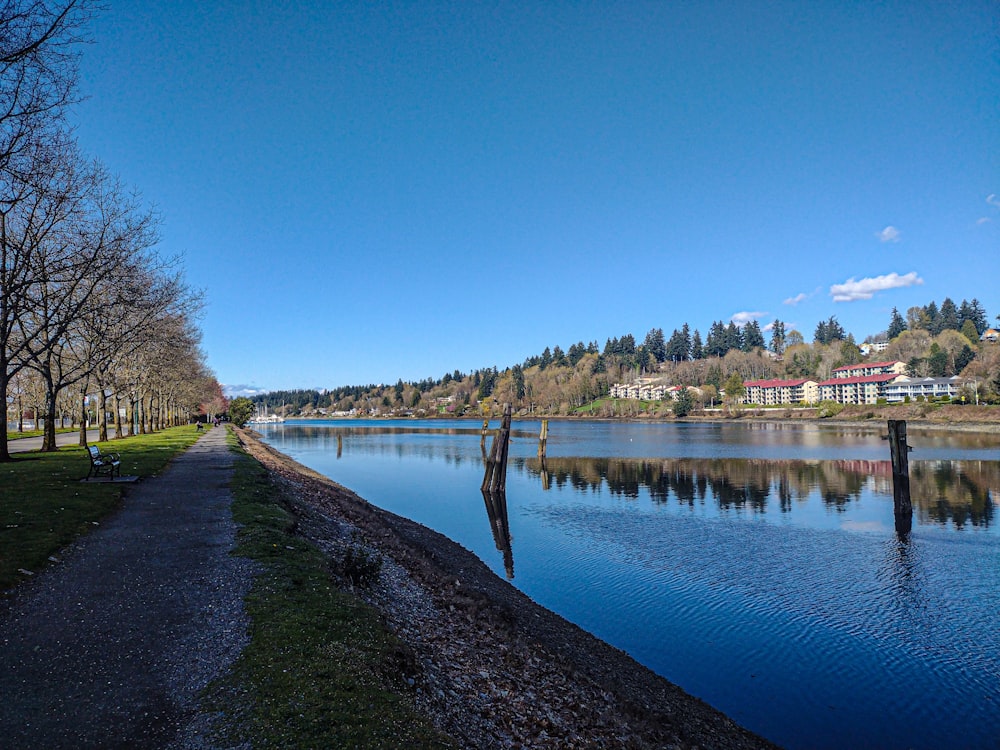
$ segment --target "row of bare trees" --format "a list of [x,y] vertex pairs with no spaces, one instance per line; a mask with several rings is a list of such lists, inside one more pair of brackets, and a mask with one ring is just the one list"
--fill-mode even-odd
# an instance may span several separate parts
[[[194,319],[201,300],[184,285],[176,260],[161,257],[156,251],[158,218],[98,162],[82,155],[65,121],[66,109],[74,101],[79,34],[92,10],[86,0],[0,0],[0,389],[10,410],[33,385],[43,391],[44,449],[55,449],[55,418],[60,398],[72,392],[79,407],[81,442],[85,442],[87,394],[96,398],[102,439],[107,439],[106,413],[113,411],[118,436],[150,430],[188,416],[204,398],[214,380],[204,364]],[[0,445],[0,461],[9,458],[5,429]]]

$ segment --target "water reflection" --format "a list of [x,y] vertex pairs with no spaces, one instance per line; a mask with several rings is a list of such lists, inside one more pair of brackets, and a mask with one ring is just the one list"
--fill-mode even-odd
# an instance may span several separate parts
[[[655,503],[675,503],[692,507],[711,499],[720,510],[744,509],[763,514],[773,506],[783,513],[790,513],[797,504],[804,503],[816,491],[826,508],[840,513],[861,499],[864,490],[892,497],[891,462],[864,460],[807,461],[720,458],[698,459],[548,458],[544,464],[537,459],[523,458],[512,461],[517,470],[539,478],[543,488],[570,486],[578,491],[600,492],[606,489],[613,495],[636,500],[645,492]],[[915,461],[911,463],[910,492],[915,511],[920,521],[958,527],[989,527],[993,520],[992,488],[1000,487],[1000,463],[977,461]]]
[[514,576],[512,545],[512,540],[510,531],[506,495],[505,491],[492,492],[485,490],[481,490],[485,504],[491,530],[497,550],[501,552],[503,557],[505,573],[508,580],[513,580]]
[[[411,436],[418,435],[441,436],[473,436],[480,437],[482,433],[481,427],[465,427],[461,426],[443,427],[429,427],[418,424],[358,426],[353,425],[337,426],[334,431],[328,423],[320,423],[313,425],[296,423],[287,426],[299,436],[311,439],[329,437],[334,432],[342,438],[373,436]],[[537,434],[527,430],[518,430],[511,428],[511,436],[521,438],[537,438]],[[496,431],[492,427],[487,433],[491,435]]]

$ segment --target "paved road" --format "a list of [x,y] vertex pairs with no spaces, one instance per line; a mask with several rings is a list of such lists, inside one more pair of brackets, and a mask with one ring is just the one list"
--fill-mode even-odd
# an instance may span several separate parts
[[[40,435],[35,437],[13,439],[8,442],[9,452],[13,453],[18,452],[24,452],[40,450],[43,438]],[[79,431],[75,431],[71,433],[57,433],[56,438],[56,446],[79,445]],[[91,443],[97,443],[99,436],[99,430],[96,429],[87,431],[87,440]],[[109,436],[113,437],[115,433],[114,428],[109,428]]]
[[247,622],[241,603],[253,576],[249,561],[229,554],[236,533],[229,509],[233,456],[225,445],[225,428],[214,428],[159,475],[127,488],[123,509],[64,553],[61,561],[25,584],[8,601],[0,600],[0,746],[7,748],[204,748],[205,717],[197,711],[197,692],[231,664],[245,644]]

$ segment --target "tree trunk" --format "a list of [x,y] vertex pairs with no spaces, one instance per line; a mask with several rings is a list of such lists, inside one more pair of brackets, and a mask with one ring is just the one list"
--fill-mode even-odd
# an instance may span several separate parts
[[55,417],[57,409],[56,403],[57,395],[52,387],[48,385],[46,396],[46,417],[44,427],[43,441],[41,450],[44,452],[51,452],[57,450],[56,439],[56,426]]
[[108,442],[107,416],[107,398],[104,386],[100,384],[98,401],[99,403],[99,442]]
[[115,402],[115,415],[116,435],[116,439],[120,439],[124,436],[123,432],[121,414],[121,400],[119,395],[116,391],[114,398]]
[[80,418],[79,441],[80,447],[87,447],[87,417],[86,392],[86,385],[81,389],[80,400]]
[[[9,379],[7,373],[7,364],[4,357],[0,354],[0,396],[2,396],[5,404],[7,392],[9,385]],[[5,462],[11,460],[7,438],[6,409],[5,410],[5,423],[2,438],[0,438],[0,460]],[[23,410],[19,411],[19,419],[23,418]]]
[[126,420],[125,429],[127,436],[134,436],[136,430],[135,426],[136,412],[136,403],[134,397],[130,395],[126,405]]

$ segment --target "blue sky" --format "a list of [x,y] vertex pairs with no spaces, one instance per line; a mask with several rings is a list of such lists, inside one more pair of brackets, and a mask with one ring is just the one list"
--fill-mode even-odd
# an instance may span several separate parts
[[546,348],[662,329],[668,334],[686,322],[705,335],[713,320],[780,319],[810,340],[817,322],[833,315],[859,340],[888,326],[891,308],[978,298],[994,323],[1000,306],[1000,7],[994,2],[645,3],[641,2],[434,3],[112,2],[96,21],[81,65],[83,102],[74,112],[81,145],[139,191],[162,214],[162,252],[183,254],[189,284],[206,291],[203,347],[220,382],[273,389],[392,382],[520,362]]

